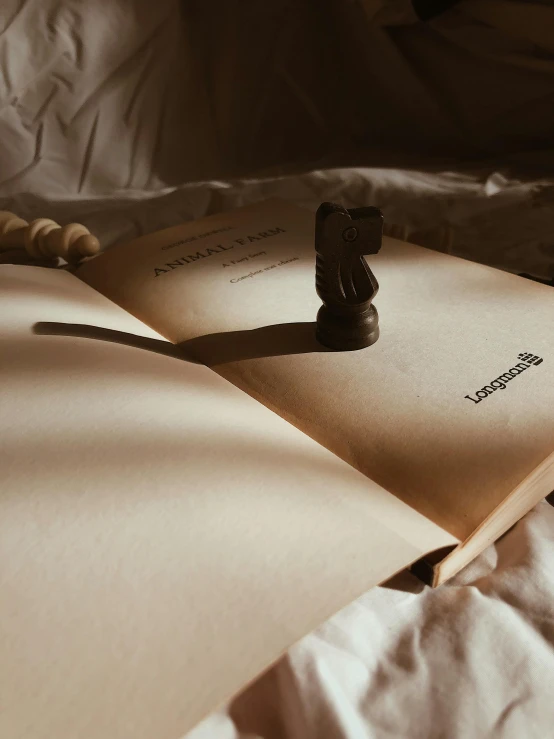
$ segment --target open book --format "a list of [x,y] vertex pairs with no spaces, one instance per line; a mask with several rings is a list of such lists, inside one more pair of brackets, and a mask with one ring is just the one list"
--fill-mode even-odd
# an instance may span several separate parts
[[376,299],[382,333],[376,345],[357,352],[329,352],[315,342],[314,323],[319,304],[314,285],[314,214],[281,201],[270,201],[159,232],[114,248],[71,273],[26,267],[0,267],[0,300],[3,304],[3,417],[9,432],[2,450],[3,487],[0,496],[0,594],[0,671],[0,735],[36,737],[60,736],[175,739],[262,672],[295,641],[367,589],[426,556],[434,586],[444,582],[554,488],[554,292],[550,287],[388,238],[370,265],[381,286]]

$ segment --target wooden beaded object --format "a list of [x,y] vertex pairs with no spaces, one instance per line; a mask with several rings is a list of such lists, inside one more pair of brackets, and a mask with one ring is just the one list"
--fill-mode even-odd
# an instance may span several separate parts
[[99,252],[100,246],[98,239],[83,225],[78,223],[73,223],[62,226],[49,218],[38,218],[29,223],[9,211],[0,211],[0,249],[24,248],[31,257],[38,260],[62,258],[71,264],[75,264],[84,258],[93,256]]

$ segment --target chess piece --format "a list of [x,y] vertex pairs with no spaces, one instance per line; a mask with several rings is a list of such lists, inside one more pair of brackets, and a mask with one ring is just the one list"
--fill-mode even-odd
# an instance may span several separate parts
[[372,302],[378,290],[378,284],[363,255],[376,254],[381,248],[383,217],[381,211],[374,207],[347,209],[332,203],[322,203],[316,214],[315,237],[316,261],[316,290],[323,303],[317,315],[316,339],[330,349],[345,351],[365,348],[376,342],[379,336],[378,313]]

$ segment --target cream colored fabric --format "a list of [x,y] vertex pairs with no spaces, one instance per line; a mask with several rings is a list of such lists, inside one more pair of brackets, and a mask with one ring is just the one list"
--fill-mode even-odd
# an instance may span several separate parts
[[552,617],[554,538],[554,509],[544,502],[452,582],[432,592],[408,574],[397,577],[386,587],[373,589],[290,650],[286,658],[224,710],[212,715],[185,739],[441,739],[543,739],[552,735],[554,708],[551,696],[551,677],[554,671],[554,631]]
[[314,171],[295,176],[235,181],[213,181],[164,190],[156,194],[146,191],[122,192],[101,198],[66,201],[50,201],[44,197],[22,194],[0,199],[0,208],[13,211],[27,219],[47,215],[64,224],[73,220],[84,223],[99,238],[103,247],[188,220],[276,196],[315,210],[323,199],[337,200],[348,207],[376,204],[384,211],[386,233],[409,241],[514,272],[526,272],[548,279],[554,277],[554,244],[552,238],[552,220],[554,216],[554,177],[518,178],[485,166],[471,172],[435,171],[393,168],[382,169],[361,167]]
[[304,161],[331,164],[393,164],[407,157],[422,162],[439,159],[470,160],[516,157],[518,162],[547,170],[546,150],[552,165],[551,131],[554,120],[554,64],[549,33],[554,12],[553,5],[513,1],[464,2],[425,24],[418,21],[408,1],[384,3],[379,0],[296,0],[225,0],[96,0],[93,4],[64,0],[4,0],[0,14],[0,195],[33,191],[50,197],[95,196],[119,190],[154,190],[196,180],[257,173],[268,168],[290,171]]
[[187,25],[183,22],[179,0],[97,0],[93,3],[77,3],[65,0],[5,0],[0,11],[0,189],[2,193],[38,191],[50,197],[107,192],[120,188],[158,188],[160,184],[203,176],[214,167],[214,142],[196,61],[191,58]]

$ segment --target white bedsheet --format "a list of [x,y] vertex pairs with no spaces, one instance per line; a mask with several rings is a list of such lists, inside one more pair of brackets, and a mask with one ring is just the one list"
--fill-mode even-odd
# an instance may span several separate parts
[[205,720],[187,739],[369,739],[498,739],[545,739],[554,735],[554,703],[550,692],[554,667],[554,611],[553,607],[554,511],[545,501],[450,583],[433,592],[406,572],[385,586],[373,589],[297,644],[273,669],[224,709]]
[[270,197],[282,197],[313,210],[325,199],[339,201],[349,208],[371,203],[383,210],[390,233],[423,245],[514,272],[524,272],[548,279],[554,279],[554,176],[523,180],[509,177],[490,168],[477,171],[431,171],[391,168],[350,167],[318,170],[288,176],[230,181],[212,181],[159,190],[116,190],[109,196],[78,197],[58,199],[27,193],[18,193],[0,198],[0,206],[29,219],[47,214],[62,223],[80,220],[98,235],[105,249],[118,240],[125,240],[181,222]]

